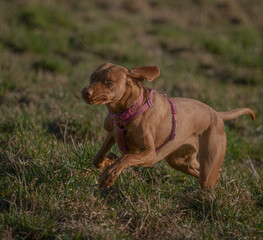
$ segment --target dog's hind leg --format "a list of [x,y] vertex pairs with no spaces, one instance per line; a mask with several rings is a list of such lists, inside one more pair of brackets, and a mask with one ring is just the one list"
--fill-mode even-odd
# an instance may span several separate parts
[[184,144],[175,151],[166,157],[165,159],[169,165],[173,168],[182,172],[188,174],[197,178],[199,177],[199,167],[200,169],[199,163],[196,159],[197,155],[197,149],[198,143],[196,137],[189,139],[186,144]]
[[226,144],[227,140],[222,119],[221,119],[216,116],[214,120],[214,124],[208,129],[200,135],[199,146],[199,150],[200,172],[199,181],[202,188],[215,188],[220,180],[221,168],[225,156],[226,150]]

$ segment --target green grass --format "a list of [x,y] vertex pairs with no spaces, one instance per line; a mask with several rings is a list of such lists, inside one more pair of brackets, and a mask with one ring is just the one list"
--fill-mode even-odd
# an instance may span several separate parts
[[[263,120],[262,103],[263,68],[262,2],[254,0],[249,4],[242,1],[237,3],[231,1],[215,2],[206,0],[178,2],[170,0],[160,1],[112,1],[108,3],[101,1],[33,1],[22,1],[14,0],[0,2],[0,182],[0,236],[4,239],[260,239],[263,235],[263,199],[262,124]],[[101,146],[106,133],[102,126],[107,113],[105,106],[90,106],[81,101],[80,90],[89,84],[89,74],[103,62],[111,62],[123,65],[129,68],[147,65],[159,65],[161,76],[148,86],[174,96],[193,98],[206,103],[218,111],[223,111],[241,107],[250,107],[255,110],[256,119],[253,123],[247,116],[225,123],[228,140],[228,145],[222,175],[222,181],[215,192],[202,191],[197,180],[172,169],[164,162],[157,163],[153,168],[130,168],[123,172],[112,188],[99,190],[98,183],[101,173],[92,166],[92,159]],[[115,145],[112,152],[119,153]]]
[[263,66],[262,49],[263,45],[262,40],[262,33],[259,29],[247,28],[241,27],[243,28],[238,28],[232,29],[228,32],[224,31],[220,33],[218,38],[215,39],[215,36],[212,37],[213,33],[208,35],[206,32],[204,35],[202,41],[205,48],[212,53],[222,57],[226,61],[238,65],[249,67],[257,67],[262,68]]

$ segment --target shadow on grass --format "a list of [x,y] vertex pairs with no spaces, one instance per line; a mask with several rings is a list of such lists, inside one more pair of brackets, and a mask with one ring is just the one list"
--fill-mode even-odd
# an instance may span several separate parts
[[90,123],[88,123],[84,126],[82,126],[82,123],[78,122],[77,119],[65,120],[59,119],[55,119],[51,121],[47,121],[43,123],[43,127],[48,131],[46,132],[54,136],[59,140],[64,142],[65,143],[72,143],[72,141],[77,142],[82,142],[86,140],[91,140],[95,137],[96,139],[96,129],[92,128]]

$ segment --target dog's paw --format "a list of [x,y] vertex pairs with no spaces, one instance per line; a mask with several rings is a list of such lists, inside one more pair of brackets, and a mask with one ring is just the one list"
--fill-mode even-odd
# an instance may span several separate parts
[[95,158],[93,161],[93,163],[95,166],[96,167],[100,169],[106,168],[107,167],[113,164],[118,158],[118,156],[113,153],[109,153],[102,161],[98,159]]
[[113,185],[117,178],[120,174],[122,170],[120,168],[118,164],[114,164],[110,166],[103,172],[99,182],[99,187],[102,188],[107,188]]
[[118,158],[118,156],[113,153],[109,153],[102,161],[100,159],[94,158],[93,162],[94,166],[100,169],[100,170],[109,166],[113,164]]
[[118,158],[118,156],[113,153],[109,153],[104,159],[104,161],[102,163],[102,168],[105,168],[113,164]]

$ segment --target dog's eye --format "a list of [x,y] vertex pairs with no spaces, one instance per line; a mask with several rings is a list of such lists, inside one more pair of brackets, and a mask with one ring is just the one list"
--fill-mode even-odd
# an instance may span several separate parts
[[114,81],[110,80],[108,80],[106,81],[107,85],[109,85]]

